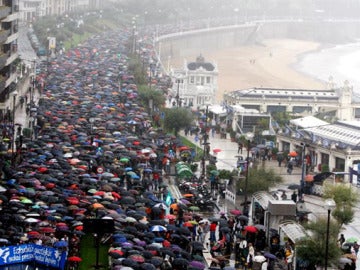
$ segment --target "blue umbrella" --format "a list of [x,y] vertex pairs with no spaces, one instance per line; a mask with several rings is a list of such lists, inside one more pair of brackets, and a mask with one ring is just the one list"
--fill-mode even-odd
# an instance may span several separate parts
[[54,244],[54,247],[59,248],[63,247],[67,247],[68,246],[68,242],[64,240],[61,240],[57,242]]

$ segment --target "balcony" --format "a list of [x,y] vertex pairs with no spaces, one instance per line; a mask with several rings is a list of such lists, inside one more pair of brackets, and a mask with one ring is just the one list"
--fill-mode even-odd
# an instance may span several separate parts
[[1,44],[5,43],[6,40],[10,34],[10,30],[0,30],[0,44]]
[[7,53],[3,53],[1,54],[0,55],[0,69],[2,69],[5,65],[6,67],[6,62],[9,56]]
[[7,17],[9,14],[10,16],[11,10],[11,8],[6,6],[2,6],[1,8],[0,6],[0,19]]

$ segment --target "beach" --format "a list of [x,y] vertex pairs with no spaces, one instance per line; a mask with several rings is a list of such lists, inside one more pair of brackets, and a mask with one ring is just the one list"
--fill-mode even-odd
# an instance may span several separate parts
[[216,97],[216,101],[220,103],[224,93],[228,92],[256,87],[277,88],[290,88],[297,89],[301,88],[308,89],[326,89],[325,83],[315,78],[305,74],[293,68],[304,54],[309,52],[313,52],[319,49],[321,44],[315,42],[290,39],[267,39],[260,44],[230,48],[222,50],[205,50],[198,52],[194,52],[179,59],[172,59],[171,64],[172,68],[181,68],[184,62],[184,58],[189,62],[194,61],[200,54],[205,57],[205,61],[215,62],[218,66],[219,73],[218,82],[218,91]]

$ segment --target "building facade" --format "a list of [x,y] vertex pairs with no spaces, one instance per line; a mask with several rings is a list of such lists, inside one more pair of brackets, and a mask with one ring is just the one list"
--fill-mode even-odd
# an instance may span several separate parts
[[303,89],[286,89],[264,88],[254,88],[243,90],[239,90],[227,93],[224,96],[224,101],[231,105],[240,105],[246,108],[256,109],[262,112],[270,113],[279,112],[288,112],[294,115],[310,115],[331,113],[336,119],[344,121],[351,121],[356,119],[360,119],[360,103],[353,100],[353,89],[345,82],[344,86],[338,89],[317,90]]
[[344,181],[359,184],[356,176],[358,169],[358,164],[360,164],[360,122],[356,121],[338,121],[333,124],[314,118],[305,117],[293,120],[290,125],[283,129],[278,131],[277,136],[277,146],[279,150],[288,153],[292,151],[297,152],[299,158],[304,155],[307,167],[310,171],[319,172],[325,167],[331,172],[342,172]]
[[218,69],[216,64],[212,62],[206,62],[204,57],[200,55],[194,62],[187,62],[186,60],[182,69],[174,70],[170,72],[173,82],[172,96],[173,98],[173,104],[180,103],[181,106],[186,106],[195,109],[199,109],[208,104],[214,104],[216,93],[218,89]]
[[101,0],[19,0],[19,12],[20,20],[24,22],[32,22],[38,17],[56,15],[62,15],[68,13],[79,11],[88,10],[99,10],[101,7]]
[[16,69],[16,65],[15,61],[19,58],[18,51],[18,13],[19,7],[16,3],[18,1],[6,0],[0,1],[1,6],[0,15],[1,24],[0,41],[1,45],[0,56],[0,73],[1,77],[0,82],[0,103],[4,103],[9,97],[12,92],[16,90],[16,80],[17,76]]

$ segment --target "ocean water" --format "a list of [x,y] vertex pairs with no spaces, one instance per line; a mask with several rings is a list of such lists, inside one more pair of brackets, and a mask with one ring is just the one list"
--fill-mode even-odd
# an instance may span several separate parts
[[350,86],[353,86],[353,91],[354,95],[360,97],[360,42],[343,45],[339,45],[334,47],[325,48],[315,52],[308,53],[302,56],[296,67],[300,71],[303,73],[311,76],[325,82],[329,82],[330,76],[337,87],[343,86],[345,81],[347,80]]

